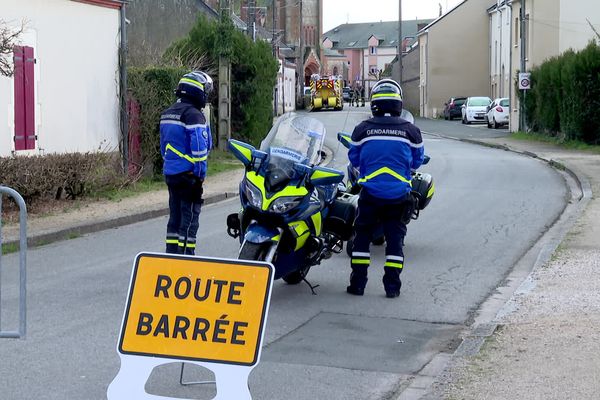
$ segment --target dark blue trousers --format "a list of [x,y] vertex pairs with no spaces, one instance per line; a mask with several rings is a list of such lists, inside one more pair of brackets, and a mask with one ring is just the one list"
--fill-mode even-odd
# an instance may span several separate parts
[[404,198],[395,200],[379,199],[369,195],[362,189],[358,204],[358,213],[354,226],[354,245],[351,260],[351,267],[350,286],[362,293],[367,283],[368,268],[370,264],[370,246],[374,231],[382,224],[386,241],[386,260],[384,266],[384,272],[383,283],[386,293],[399,292],[401,285],[400,275],[404,266],[403,244],[407,229],[406,222],[412,211],[412,198],[409,194]]
[[185,173],[176,175],[166,175],[165,180],[167,184],[169,193],[169,207],[170,211],[167,225],[166,246],[166,253],[194,255],[196,247],[196,238],[199,225],[199,217],[201,210],[203,189],[201,180],[191,174]]

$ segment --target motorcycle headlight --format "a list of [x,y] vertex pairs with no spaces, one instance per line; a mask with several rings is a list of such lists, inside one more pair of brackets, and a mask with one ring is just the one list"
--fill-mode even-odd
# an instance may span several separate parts
[[271,212],[278,213],[282,214],[287,212],[295,207],[300,204],[302,198],[294,197],[282,197],[275,200],[271,205],[269,209]]
[[262,205],[263,197],[261,191],[253,184],[246,180],[244,187],[244,193],[247,199],[252,206],[259,209],[262,209]]

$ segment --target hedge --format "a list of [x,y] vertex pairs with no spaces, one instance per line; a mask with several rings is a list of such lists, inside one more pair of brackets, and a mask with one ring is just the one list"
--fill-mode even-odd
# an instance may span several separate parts
[[[174,91],[182,75],[190,71],[186,69],[169,67],[151,67],[147,68],[128,68],[128,89],[131,99],[138,103],[140,112],[139,124],[141,139],[142,166],[149,167],[152,175],[160,175],[162,171],[162,157],[160,153],[159,128],[159,121],[161,113],[175,101]],[[130,134],[134,133],[130,129]]]
[[600,46],[595,42],[591,42],[586,48],[578,52],[569,50],[560,56],[552,58],[532,70],[531,75],[532,89],[528,91],[524,104],[526,117],[529,125],[532,129],[551,136],[560,136],[567,140],[576,140],[591,144],[600,144]]
[[103,190],[117,188],[125,185],[129,182],[127,178],[122,172],[119,153],[99,152],[101,153],[92,153],[51,154],[42,156],[28,156],[0,157],[0,185],[11,187],[22,195],[28,205],[36,204],[37,202],[64,198],[74,199],[96,193]]

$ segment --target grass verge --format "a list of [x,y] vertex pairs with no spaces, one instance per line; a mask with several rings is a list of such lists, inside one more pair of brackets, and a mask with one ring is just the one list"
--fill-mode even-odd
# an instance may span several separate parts
[[600,145],[591,145],[581,141],[571,140],[566,140],[560,137],[550,136],[540,133],[532,132],[534,133],[516,132],[511,134],[511,138],[518,140],[538,142],[546,143],[556,145],[566,149],[590,152],[596,154],[600,154]]
[[5,255],[6,254],[14,253],[19,251],[19,244],[15,243],[9,243],[5,244],[2,244],[1,250],[1,254]]
[[[166,188],[163,177],[144,178],[137,182],[123,188],[117,188],[98,193],[93,196],[98,199],[107,199],[113,201],[119,201],[124,198],[131,197],[136,195]],[[207,178],[219,173],[241,168],[241,164],[231,153],[214,149],[211,151],[208,159],[208,165]]]

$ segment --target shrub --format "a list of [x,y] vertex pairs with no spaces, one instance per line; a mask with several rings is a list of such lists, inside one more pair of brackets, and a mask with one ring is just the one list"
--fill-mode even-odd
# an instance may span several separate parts
[[119,154],[102,152],[100,153],[87,153],[53,154],[41,156],[0,157],[0,185],[11,187],[21,194],[28,205],[34,205],[40,201],[64,198],[73,199],[86,196],[103,190],[122,186],[127,183],[127,179],[121,171]]
[[[162,170],[162,157],[160,153],[159,128],[159,122],[160,114],[174,102],[175,98],[174,91],[181,76],[189,71],[180,68],[164,67],[151,67],[140,69],[131,67],[128,71],[128,89],[131,96],[140,106],[140,113],[139,124],[141,139],[142,166],[149,167],[152,175],[160,175]],[[130,134],[134,133],[130,129]]]
[[531,71],[532,89],[528,91],[524,104],[525,114],[530,127],[550,136],[560,136],[567,140],[578,140],[590,144],[600,144],[600,118],[597,113],[600,108],[600,46],[592,41],[586,48],[578,52],[570,50],[558,57],[550,59]]

